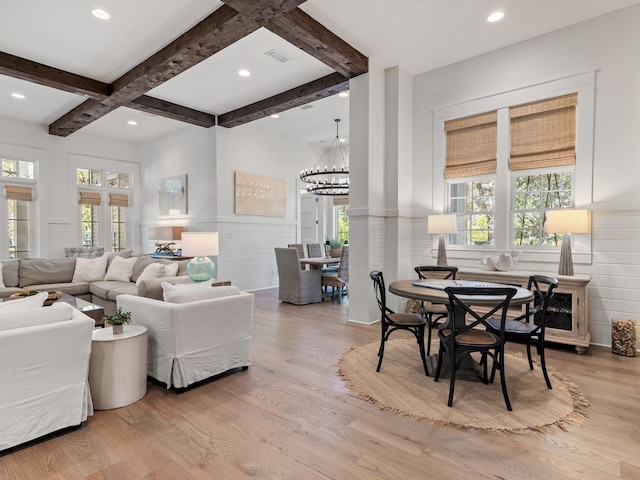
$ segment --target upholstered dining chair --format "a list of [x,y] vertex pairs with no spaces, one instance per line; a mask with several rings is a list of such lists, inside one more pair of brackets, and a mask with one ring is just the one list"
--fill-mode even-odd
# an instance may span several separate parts
[[314,258],[323,257],[323,249],[320,243],[308,243],[307,245],[307,249],[308,257],[310,258]]
[[[439,356],[434,381],[439,380],[444,357],[448,356],[450,371],[450,386],[447,406],[451,407],[453,403],[453,397],[457,370],[464,359],[469,357],[470,353],[475,352],[481,353],[481,358],[484,369],[483,374],[484,384],[488,383],[487,369],[488,357],[493,358],[492,379],[496,370],[500,373],[502,391],[507,409],[512,410],[507,390],[504,365],[504,333],[507,311],[510,301],[518,290],[514,288],[446,287],[445,291],[449,298],[449,307],[452,317],[448,328],[441,329],[438,333],[440,340]],[[479,313],[472,308],[473,298],[478,296],[494,298],[493,306],[489,308],[485,307],[486,313]],[[497,334],[489,330],[490,326],[488,320],[498,313],[500,320],[500,327]],[[465,321],[465,315],[470,317]]]
[[[303,244],[288,244],[288,248],[295,248],[298,252],[299,258],[305,258],[306,256],[305,249]],[[306,269],[309,268],[305,265],[306,266],[302,266],[302,269]]]
[[[530,304],[526,304],[525,313],[515,319],[506,321],[504,335],[505,342],[512,340],[521,340],[526,343],[529,366],[533,371],[533,365],[530,346],[535,345],[538,353],[543,374],[548,389],[553,389],[546,368],[544,345],[545,329],[547,321],[547,312],[550,301],[558,284],[558,280],[553,277],[541,275],[530,275],[527,288],[534,293],[533,309]],[[498,333],[500,328],[500,319],[489,319],[488,324],[491,332]]]
[[376,371],[380,371],[383,359],[386,341],[393,332],[399,330],[409,331],[415,336],[418,344],[425,374],[428,376],[428,372],[424,344],[424,333],[426,322],[425,318],[421,314],[411,313],[397,313],[390,309],[386,304],[386,289],[382,271],[371,271],[370,276],[373,281],[377,302],[381,312],[381,341],[378,353],[379,358]]
[[[432,334],[432,328],[437,327],[440,320],[446,319],[448,315],[448,305],[439,304],[435,304],[425,301],[421,302],[421,311],[427,321],[427,331],[428,335],[427,348],[427,357],[430,353]],[[422,266],[416,266],[414,269],[420,279],[451,279],[455,281],[458,268],[451,266],[442,266],[424,265]]]
[[299,305],[322,302],[322,295],[321,278],[322,274],[320,270],[302,270],[297,248],[275,248],[275,252],[279,279],[279,300],[283,302]]
[[349,246],[343,246],[339,265],[336,273],[323,271],[322,276],[322,288],[330,286],[332,287],[332,299],[337,289],[340,297],[344,293],[348,294],[349,272]]

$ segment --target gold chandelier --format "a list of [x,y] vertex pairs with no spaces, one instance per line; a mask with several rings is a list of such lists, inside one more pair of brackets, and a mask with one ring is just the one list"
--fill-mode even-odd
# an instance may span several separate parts
[[349,156],[347,147],[340,141],[339,134],[339,125],[340,119],[335,119],[336,125],[336,137],[327,148],[315,164],[310,169],[306,169],[300,172],[300,176],[301,180],[307,183],[307,192],[319,195],[349,195]]

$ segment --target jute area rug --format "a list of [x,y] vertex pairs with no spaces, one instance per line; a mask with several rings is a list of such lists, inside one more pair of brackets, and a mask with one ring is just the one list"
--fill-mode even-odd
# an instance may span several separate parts
[[349,388],[362,397],[384,409],[403,415],[444,425],[490,431],[524,432],[529,431],[547,432],[555,426],[565,430],[568,425],[583,423],[589,405],[578,387],[565,379],[558,373],[548,368],[553,388],[547,389],[541,370],[536,364],[533,371],[529,370],[527,359],[508,354],[505,359],[507,386],[513,410],[509,412],[506,408],[500,385],[499,372],[493,385],[479,382],[456,380],[452,407],[447,406],[450,380],[442,378],[436,383],[432,377],[425,377],[417,343],[412,339],[397,338],[387,342],[381,372],[376,372],[379,341],[354,348],[345,353],[339,363],[339,372]]

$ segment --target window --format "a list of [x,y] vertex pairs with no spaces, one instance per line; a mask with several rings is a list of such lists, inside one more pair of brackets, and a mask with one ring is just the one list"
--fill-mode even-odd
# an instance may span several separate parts
[[3,258],[23,258],[32,256],[31,247],[32,241],[32,228],[34,209],[32,202],[34,189],[36,185],[36,161],[1,157],[2,173],[0,179],[1,189],[5,192],[1,197],[2,214],[1,219],[7,226],[7,233],[0,242],[3,252]]
[[349,243],[349,226],[348,205],[340,205],[335,207],[335,215],[337,224],[336,226],[337,238],[344,244]]
[[8,255],[9,258],[22,258],[29,257],[30,248],[29,233],[29,201],[9,199],[7,202],[8,212],[8,238],[9,242]]
[[451,245],[494,245],[495,231],[495,179],[490,179],[459,182],[450,184],[449,196],[450,200],[449,211],[457,214],[457,233],[450,236],[449,241]]
[[[446,138],[446,149],[444,174],[447,186],[448,211],[457,215],[458,233],[449,237],[449,244],[464,246],[485,246],[497,248],[517,248],[557,246],[561,240],[554,235],[547,235],[544,230],[546,210],[572,208],[574,201],[573,179],[576,160],[576,112],[578,95],[574,93],[503,108],[485,113],[444,121],[443,126]],[[511,178],[511,184],[497,180]],[[509,198],[508,204],[499,200]]]
[[572,190],[572,180],[573,176],[571,171],[558,172],[535,175],[513,176],[512,215],[513,235],[512,246],[557,246],[560,242],[556,235],[546,235],[544,229],[545,211],[552,209],[571,208],[573,199]]
[[[127,208],[129,204],[129,196],[127,192],[131,184],[131,173],[85,168],[76,168],[76,178],[80,199],[80,232],[82,245],[91,246],[110,245],[113,251],[120,251],[127,249]],[[103,202],[103,198],[108,198],[109,202]]]

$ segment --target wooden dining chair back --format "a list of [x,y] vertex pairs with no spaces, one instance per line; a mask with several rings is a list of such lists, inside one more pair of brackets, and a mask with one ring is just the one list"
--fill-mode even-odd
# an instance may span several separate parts
[[376,372],[380,371],[385,350],[385,344],[391,334],[395,331],[402,330],[411,332],[416,338],[419,348],[425,374],[428,376],[428,372],[424,344],[424,333],[426,321],[422,315],[414,313],[397,313],[390,309],[386,304],[386,293],[383,275],[382,271],[371,271],[370,276],[373,281],[375,294],[379,308],[381,312],[381,341],[378,353],[378,362]]
[[[544,348],[545,331],[547,322],[548,308],[559,281],[555,277],[540,275],[530,275],[527,287],[534,295],[534,302],[526,304],[524,314],[506,322],[505,327],[505,341],[517,340],[526,342],[527,353],[530,369],[533,370],[533,364],[531,352],[531,346],[536,346],[536,351],[540,358],[540,363],[544,378],[548,389],[553,389],[547,372]],[[499,319],[489,319],[490,330],[495,333],[499,331]]]
[[[444,291],[448,294],[451,316],[448,327],[439,330],[440,345],[438,363],[434,379],[438,382],[441,371],[444,355],[448,356],[450,368],[450,385],[448,401],[448,406],[452,407],[456,375],[456,371],[459,367],[462,360],[473,352],[480,352],[484,369],[483,376],[484,383],[488,383],[487,368],[488,356],[493,359],[492,376],[497,369],[500,374],[502,391],[507,409],[512,410],[507,390],[504,365],[504,329],[509,303],[518,290],[514,288],[447,287]],[[500,317],[500,329],[497,334],[489,330],[488,320],[495,316]],[[483,305],[482,314],[473,309],[473,303],[479,303]]]
[[320,243],[308,243],[307,245],[307,249],[308,257],[311,258],[315,258],[322,257],[324,256],[323,251],[323,249]]
[[[427,344],[427,357],[430,353],[432,333],[432,328],[437,327],[440,321],[448,318],[448,305],[444,304],[434,304],[430,302],[420,301],[420,310],[427,322],[427,333],[428,337]],[[424,265],[422,266],[416,266],[414,269],[420,279],[451,279],[455,281],[458,268],[451,266],[442,266]]]
[[322,278],[322,286],[325,287],[332,286],[332,299],[336,291],[338,292],[340,296],[343,294],[348,294],[349,274],[349,246],[343,246],[341,254],[340,263],[335,273],[330,271],[325,272],[323,269]]

